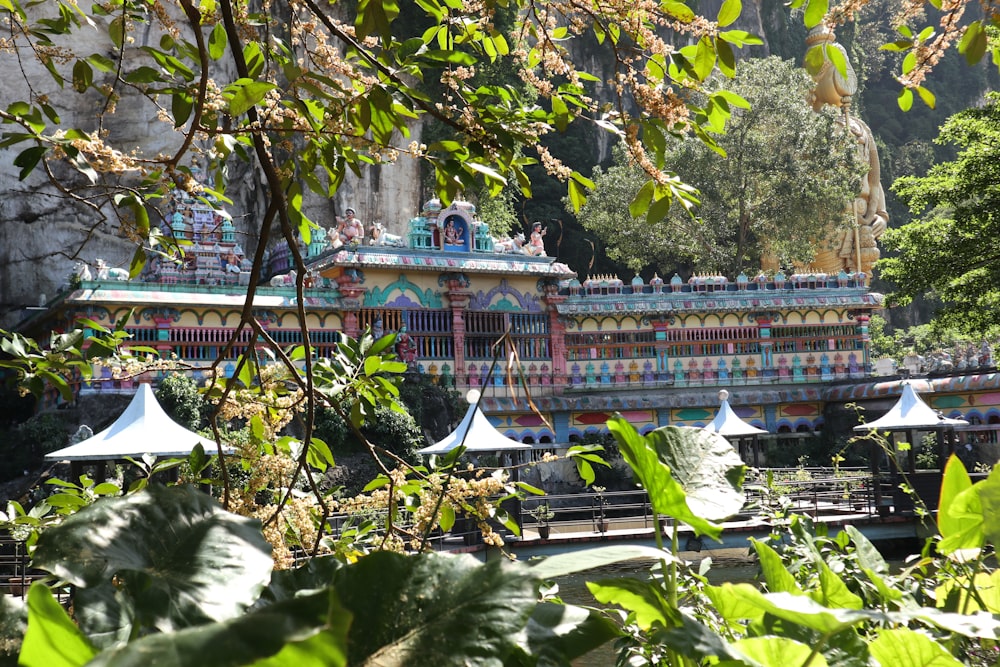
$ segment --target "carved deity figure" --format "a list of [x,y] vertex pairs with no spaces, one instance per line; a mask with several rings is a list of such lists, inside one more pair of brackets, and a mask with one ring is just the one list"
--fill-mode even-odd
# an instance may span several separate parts
[[810,271],[836,274],[843,270],[871,275],[873,266],[880,256],[877,240],[887,228],[888,220],[884,191],[881,184],[880,161],[872,132],[864,122],[850,114],[850,102],[857,89],[857,79],[844,48],[836,42],[836,38],[829,26],[821,25],[811,30],[807,38],[809,48],[824,48],[838,50],[846,63],[846,76],[841,74],[824,52],[823,65],[812,75],[816,84],[810,96],[810,103],[817,112],[826,104],[843,110],[842,122],[857,142],[858,157],[868,167],[860,182],[860,189],[853,203],[854,224],[851,229],[837,231],[817,250],[814,262],[808,266]]
[[405,324],[398,329],[395,346],[397,355],[399,359],[408,365],[414,363],[416,356],[416,347],[415,342],[408,332]]
[[345,218],[338,218],[337,237],[341,245],[360,244],[363,240],[365,232],[363,223],[355,217],[356,213],[354,209],[349,207],[345,211]]

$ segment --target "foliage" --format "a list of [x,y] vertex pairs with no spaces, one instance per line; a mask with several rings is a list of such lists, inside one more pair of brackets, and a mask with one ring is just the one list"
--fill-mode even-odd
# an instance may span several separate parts
[[734,102],[733,115],[725,133],[716,139],[724,157],[706,145],[666,136],[666,165],[699,191],[700,203],[693,208],[698,217],[693,219],[682,209],[676,209],[663,224],[650,224],[649,208],[630,206],[641,186],[641,168],[622,152],[616,153],[615,165],[594,175],[597,188],[580,213],[580,222],[607,242],[609,256],[626,262],[636,271],[650,264],[669,275],[677,268],[730,275],[758,267],[763,254],[774,254],[786,266],[810,261],[816,242],[847,222],[847,205],[853,200],[856,163],[852,141],[830,114],[815,113],[806,101],[806,94],[814,84],[805,71],[774,57],[740,62],[727,88],[745,98],[750,108]]
[[212,406],[206,402],[199,392],[197,384],[192,378],[180,373],[169,373],[159,383],[155,393],[158,401],[168,415],[175,421],[191,430],[201,430],[207,423],[207,414]]
[[0,480],[6,480],[21,475],[27,470],[34,470],[41,466],[45,454],[66,446],[69,434],[64,419],[56,413],[48,412],[37,414],[26,421],[7,431],[7,435],[0,444]]
[[897,303],[904,303],[927,292],[932,293],[943,302],[935,319],[945,326],[967,333],[984,333],[993,326],[1000,311],[999,269],[996,260],[1000,255],[1000,230],[997,225],[999,171],[997,149],[1000,137],[1000,95],[989,95],[984,106],[955,114],[943,127],[938,141],[956,144],[961,149],[956,160],[935,165],[925,177],[908,177],[897,180],[893,188],[920,218],[885,235],[886,246],[899,252],[897,256],[880,261],[879,269],[885,279],[896,284],[898,289],[892,296]]

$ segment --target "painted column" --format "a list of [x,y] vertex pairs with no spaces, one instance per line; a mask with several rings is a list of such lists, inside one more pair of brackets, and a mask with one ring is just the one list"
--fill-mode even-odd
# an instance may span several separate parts
[[565,322],[561,319],[558,310],[558,305],[566,300],[566,296],[558,294],[558,285],[553,288],[546,284],[544,299],[548,307],[550,331],[549,336],[549,343],[552,366],[551,372],[554,386],[559,387],[565,386],[568,381],[567,352],[565,340],[566,330]]
[[363,303],[366,290],[362,285],[364,278],[363,274],[360,270],[349,269],[335,278],[341,297],[341,307],[343,314],[343,332],[354,339],[361,335],[357,313]]
[[455,383],[456,387],[465,387],[468,383],[468,379],[464,353],[465,327],[465,321],[464,314],[469,304],[471,293],[468,289],[470,283],[466,276],[451,278],[446,281],[448,298],[452,313],[452,332]]
[[656,366],[656,376],[659,381],[670,381],[669,354],[666,333],[668,327],[670,323],[667,318],[650,320],[655,332],[654,345],[657,359]]
[[570,410],[560,410],[558,411],[553,411],[550,416],[554,433],[554,443],[569,443],[569,438]]
[[154,315],[152,319],[156,327],[156,342],[155,347],[162,357],[167,358],[173,351],[173,347],[170,341],[170,331],[172,318],[164,315]]
[[775,366],[772,353],[773,347],[773,343],[771,339],[771,328],[772,318],[768,313],[767,315],[758,315],[756,319],[758,327],[760,343],[761,365],[761,375],[766,377],[775,375]]
[[871,341],[869,329],[869,322],[870,318],[868,314],[857,314],[856,317],[857,324],[856,329],[862,343],[862,366],[864,373],[866,378],[872,371],[871,346]]

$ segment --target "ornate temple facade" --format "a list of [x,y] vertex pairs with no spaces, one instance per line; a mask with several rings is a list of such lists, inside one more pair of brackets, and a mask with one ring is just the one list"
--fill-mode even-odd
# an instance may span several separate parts
[[[412,369],[462,392],[475,387],[484,393],[484,409],[505,435],[530,443],[565,443],[602,429],[609,415],[621,411],[642,431],[666,424],[702,425],[713,418],[720,387],[732,390],[734,407],[745,420],[771,432],[814,433],[824,426],[824,388],[837,383],[867,382],[873,371],[868,330],[869,316],[882,305],[882,297],[869,289],[864,273],[739,276],[731,280],[721,276],[623,281],[613,277],[579,278],[565,265],[546,255],[539,238],[493,239],[470,205],[461,202],[443,210],[434,200],[408,224],[405,236],[381,232],[376,239],[317,235],[301,248],[309,270],[303,303],[310,340],[319,355],[328,354],[339,332],[355,337],[367,329],[377,334],[407,331]],[[84,276],[32,321],[34,326],[66,330],[83,318],[109,326],[127,315],[130,343],[154,348],[198,368],[207,367],[222,354],[241,316],[252,265],[233,235],[231,221],[211,207],[178,193],[162,231],[187,244],[183,257],[153,261],[139,280],[115,280],[108,271]],[[301,331],[288,246],[271,247],[253,302],[254,314],[275,341],[289,346],[301,343]],[[504,382],[506,352],[495,344],[508,333],[529,391],[542,416],[534,413],[523,396],[511,397]],[[222,363],[231,372],[239,355],[255,342],[247,332]],[[107,383],[96,382],[88,391],[100,391]]]

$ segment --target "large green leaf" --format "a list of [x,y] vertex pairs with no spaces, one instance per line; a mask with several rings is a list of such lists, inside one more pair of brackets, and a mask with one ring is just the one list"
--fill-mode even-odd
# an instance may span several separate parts
[[751,544],[757,554],[761,570],[769,592],[783,592],[797,594],[803,594],[802,590],[797,583],[794,577],[785,566],[779,554],[769,544],[751,538]]
[[959,667],[963,664],[950,654],[946,648],[923,633],[913,631],[907,628],[884,629],[870,644],[871,655],[882,665],[891,665],[895,667]]
[[629,577],[621,577],[614,579],[605,579],[595,582],[587,582],[587,586],[592,595],[604,605],[614,604],[630,612],[638,626],[645,631],[650,629],[655,623],[668,627],[679,624],[678,612],[669,605],[660,587],[654,583]]
[[572,605],[545,603],[538,605],[524,630],[518,634],[519,649],[512,658],[505,660],[505,667],[568,664],[574,659],[619,636],[622,632],[607,617],[596,611]]
[[102,652],[87,667],[97,667],[188,667],[192,665],[207,665],[223,667],[294,665],[298,667],[340,667],[347,663],[347,638],[351,617],[338,603],[335,595],[330,588],[281,602],[228,621],[149,636]]
[[162,487],[154,485],[141,492],[123,497],[103,498],[41,534],[33,563],[82,589],[75,608],[81,627],[99,632],[114,632],[107,619],[123,619],[131,612],[140,624],[165,630],[232,618],[243,612],[255,600],[269,579],[273,564],[270,547],[262,536],[259,522],[226,512],[214,499],[192,487]]
[[42,583],[35,583],[30,588],[27,602],[28,610],[28,624],[22,647],[18,664],[28,667],[79,667],[87,663],[94,654],[94,649],[53,596],[50,590]]
[[956,516],[954,512],[953,502],[958,495],[972,486],[971,480],[963,464],[957,456],[951,455],[947,461],[942,479],[939,500],[939,510],[937,516],[938,530],[943,538],[962,531],[968,519]]
[[813,647],[786,637],[768,636],[766,637],[751,637],[739,640],[734,645],[751,660],[766,667],[783,667],[787,665],[802,665],[807,664],[811,667],[826,667],[828,663],[822,654],[812,655]]
[[721,435],[704,429],[667,426],[653,430],[646,437],[656,451],[660,460],[669,467],[673,476],[685,490],[688,506],[701,517],[716,521],[727,518],[739,512],[745,501],[742,485],[746,467],[739,455],[728,441]]
[[27,607],[19,598],[9,595],[0,595],[0,642],[6,650],[0,649],[0,667],[12,667],[17,664],[17,653],[25,633],[28,612]]
[[975,488],[979,495],[982,521],[982,527],[986,540],[995,547],[1000,543],[1000,470],[995,465],[987,478],[975,484]]
[[270,583],[261,594],[254,607],[259,607],[276,602],[292,598],[304,591],[324,588],[331,584],[334,573],[344,566],[342,562],[331,556],[310,558],[298,568],[285,570],[275,570],[272,574]]
[[677,562],[677,558],[670,552],[643,545],[635,544],[631,545],[614,545],[556,554],[545,558],[532,565],[532,573],[543,579],[550,579],[610,565],[624,561],[642,559],[653,561],[663,559],[669,562]]
[[499,658],[515,649],[518,635],[535,609],[537,579],[526,566],[496,560],[483,565],[473,557],[432,554],[410,556],[378,551],[335,573],[333,586],[341,602],[354,616],[350,637],[350,664],[355,665],[501,665]]
[[[685,490],[674,477],[668,464],[661,460],[649,437],[640,435],[621,415],[614,417],[607,422],[608,429],[615,437],[623,457],[629,464],[637,478],[649,495],[654,512],[672,517],[690,526],[699,534],[705,534],[716,540],[721,532],[721,527],[694,513],[688,505]],[[663,427],[668,430],[677,427]]]

